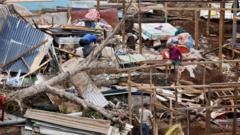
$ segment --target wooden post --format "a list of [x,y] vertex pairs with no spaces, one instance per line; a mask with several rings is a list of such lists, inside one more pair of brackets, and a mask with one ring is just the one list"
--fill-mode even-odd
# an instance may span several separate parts
[[[223,9],[225,6],[224,0],[222,0],[222,2],[220,4],[220,9],[221,7],[220,14],[220,18],[219,22],[220,20],[219,29],[219,58],[220,60],[221,61],[223,60],[222,53],[222,49],[224,38],[224,22],[225,14],[225,10]],[[221,73],[222,71],[222,62],[221,62],[220,62],[219,66],[219,69]]]
[[154,100],[153,98],[154,103],[154,107],[153,114],[154,112],[153,116],[154,114],[154,119],[153,123],[154,129],[153,135],[158,135],[158,126],[156,116],[157,116],[156,112],[156,108],[155,103],[157,102],[156,95],[157,97],[156,92],[157,94],[156,89],[157,88],[152,89],[154,90]]
[[190,135],[190,127],[191,129],[190,120],[190,115],[189,111],[191,110],[187,110],[187,135]]
[[[170,115],[170,121],[169,126],[172,126],[173,122],[173,113],[171,110]],[[171,100],[170,98],[170,109],[172,110],[173,108],[172,98]]]
[[[206,27],[206,35],[209,36],[210,34],[210,30],[211,16],[211,10],[208,10],[208,17]],[[207,2],[208,8],[211,8],[211,0],[208,0],[208,4]]]
[[138,0],[138,18],[139,32],[139,53],[142,54],[142,50],[143,46],[142,41],[142,24],[141,26],[142,20],[141,11],[141,7],[140,3],[141,5],[141,0]]
[[[205,85],[206,83],[206,64],[204,64],[203,76],[203,80],[202,84]],[[206,96],[206,92],[205,94],[206,88],[203,89],[204,95],[205,98]],[[203,99],[203,106],[205,104]]]
[[[234,48],[238,46],[236,46],[237,30],[237,17],[236,19],[237,15],[237,11],[234,10],[233,13],[233,18],[232,33],[232,49]],[[233,4],[233,8],[237,8],[239,5],[237,4],[239,4],[238,0],[234,0]],[[233,51],[234,54],[234,51],[232,50]]]
[[[237,127],[237,108],[234,108],[234,112],[233,123],[232,127],[233,125],[233,131],[232,135],[236,135]],[[238,104],[237,103],[237,100],[236,102],[238,94],[237,92],[237,88],[235,88],[234,91],[234,105]]]
[[[195,31],[194,35],[195,33],[195,45],[197,48],[197,49],[201,48],[199,46],[199,11],[197,8],[195,11],[195,28],[194,26],[195,30],[194,33]],[[196,6],[198,9],[198,4],[196,1]]]
[[[206,117],[206,126],[205,135],[210,135],[211,131],[210,130],[211,127],[210,124],[211,114],[210,116],[211,112],[209,108],[207,108]],[[209,87],[208,89],[208,95],[207,102],[207,106],[210,106],[211,98],[211,91]]]
[[[127,48],[125,44],[125,22],[124,20],[122,27],[122,38],[123,48]],[[125,4],[126,6],[125,0],[123,0],[122,7],[123,5],[123,16],[127,15],[126,14],[126,9]]]
[[100,0],[97,0],[97,10],[100,11]]
[[[233,133],[231,134],[236,135],[238,123],[237,125],[237,108],[234,108],[234,112],[233,125]],[[238,88],[236,87],[234,90],[234,105],[237,105],[237,101],[238,91],[237,93]],[[236,78],[235,81],[238,81],[239,78],[238,73],[239,67],[239,63],[236,63],[236,65],[235,78]]]
[[169,22],[168,21],[168,9],[167,11],[168,6],[168,2],[165,2],[164,7],[165,5],[165,23]]
[[140,134],[143,135],[143,110],[144,108],[143,103],[144,105],[143,100],[143,91],[141,91],[141,110],[140,123]]
[[[128,102],[129,116],[129,123],[132,124],[132,98],[131,87],[131,83],[129,83],[131,80],[131,74],[132,73],[128,72]],[[132,132],[129,133],[132,134]]]

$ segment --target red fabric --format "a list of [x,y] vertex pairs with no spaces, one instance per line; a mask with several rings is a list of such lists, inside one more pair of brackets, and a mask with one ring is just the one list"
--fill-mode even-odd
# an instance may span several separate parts
[[[100,10],[100,14],[99,12],[101,18],[103,19],[114,28],[118,23],[118,20],[117,9],[111,8],[112,9],[108,9]],[[72,9],[71,14],[71,16],[73,20],[80,19],[84,19],[86,14],[87,14],[89,10],[87,9]]]
[[2,105],[5,104],[6,98],[5,96],[0,96],[0,109]]

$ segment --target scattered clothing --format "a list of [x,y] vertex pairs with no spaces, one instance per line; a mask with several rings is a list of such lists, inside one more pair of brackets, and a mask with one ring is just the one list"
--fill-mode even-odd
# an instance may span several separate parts
[[192,47],[193,49],[193,40],[192,36],[188,33],[182,33],[177,36],[178,40],[178,44],[180,45],[184,45],[190,50]]
[[174,37],[170,37],[167,41],[167,46],[175,46],[179,44],[178,38],[176,36]]

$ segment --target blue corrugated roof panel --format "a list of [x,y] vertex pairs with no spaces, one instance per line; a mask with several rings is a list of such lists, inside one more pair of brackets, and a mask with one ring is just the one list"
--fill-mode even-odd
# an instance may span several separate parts
[[[0,32],[0,52],[1,50],[0,59],[0,65],[4,65],[13,60],[18,56],[24,53],[31,48],[40,44],[46,40],[48,36],[44,33],[33,27],[29,24],[13,16],[7,16],[6,20],[3,25],[3,29]],[[10,70],[17,73],[20,68],[23,73],[25,73],[29,72],[29,70],[22,60],[19,60],[14,63],[6,67],[4,70]],[[31,66],[33,62],[35,57],[36,57],[40,50],[38,48],[23,57],[30,67]]]

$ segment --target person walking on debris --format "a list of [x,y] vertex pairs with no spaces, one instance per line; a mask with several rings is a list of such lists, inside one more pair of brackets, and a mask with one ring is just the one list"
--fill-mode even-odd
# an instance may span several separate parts
[[86,57],[91,53],[94,48],[93,44],[92,46],[91,44],[97,41],[97,36],[94,34],[87,34],[83,36],[81,40],[80,38],[79,45],[83,47],[83,49],[82,49],[84,57]]
[[174,67],[174,72],[176,70],[181,63],[182,58],[182,54],[180,50],[177,46],[173,45],[169,45],[169,59],[171,60],[172,64]]
[[139,108],[140,120],[141,125],[142,123],[142,129],[143,135],[149,135],[150,130],[152,122],[153,115],[152,114],[152,113],[149,108],[149,104],[144,104],[143,106],[143,110],[142,108]]

